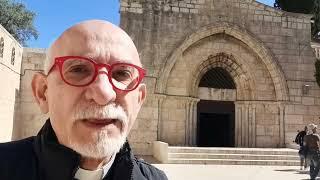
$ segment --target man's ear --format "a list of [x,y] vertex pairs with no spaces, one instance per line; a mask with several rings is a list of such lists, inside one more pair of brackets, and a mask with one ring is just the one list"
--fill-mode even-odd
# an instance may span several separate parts
[[41,112],[45,114],[48,113],[49,109],[48,106],[47,89],[47,80],[45,75],[41,73],[35,73],[32,80],[32,83],[31,83],[33,95],[36,101],[40,108]]
[[139,86],[139,94],[138,99],[139,97],[138,102],[140,105],[141,107],[146,97],[147,89],[146,90],[146,85],[143,83],[142,82]]

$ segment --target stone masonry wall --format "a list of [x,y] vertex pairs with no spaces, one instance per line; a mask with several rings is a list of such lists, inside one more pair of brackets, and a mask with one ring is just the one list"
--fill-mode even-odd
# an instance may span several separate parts
[[[120,9],[121,15],[121,21],[120,26],[134,39],[141,56],[142,62],[148,70],[146,81],[151,81],[157,84],[162,72],[167,60],[183,42],[200,29],[209,29],[218,25],[229,24],[241,27],[247,33],[258,40],[271,52],[273,59],[287,81],[283,84],[290,99],[278,101],[270,97],[262,101],[266,105],[260,105],[256,108],[257,120],[257,141],[270,147],[282,146],[278,144],[279,135],[284,134],[286,144],[290,144],[296,133],[296,129],[302,129],[304,125],[311,122],[319,123],[320,107],[320,88],[315,84],[314,73],[314,65],[315,58],[310,45],[310,15],[297,14],[280,11],[252,0],[159,0],[155,1],[149,0],[122,0]],[[186,89],[172,89],[189,81],[182,77],[177,80],[172,79],[165,85],[168,90],[164,95],[187,96]],[[277,82],[272,82],[267,86],[262,84],[254,87],[254,91],[260,92],[266,89],[272,89]],[[279,109],[275,111],[267,104],[276,102],[284,104],[284,115]],[[193,65],[184,63],[186,59],[182,59],[174,65],[173,70],[186,66],[186,70]],[[183,126],[176,123],[172,132],[179,132]],[[308,85],[310,89],[307,94],[302,94],[303,85]],[[148,97],[153,97],[159,93],[155,91],[149,91]],[[272,71],[262,73],[264,77],[272,76]],[[167,138],[174,137],[174,134],[166,134]],[[261,63],[257,57],[255,63]],[[151,90],[153,84],[147,84]],[[271,115],[262,115],[270,111]],[[184,121],[182,115],[178,121]],[[260,98],[265,93],[258,93]],[[202,53],[198,52],[197,56],[201,57]],[[251,49],[253,44],[247,44]],[[283,122],[284,128],[279,127]],[[179,76],[171,74],[173,78]],[[158,119],[159,123],[164,119]],[[261,74],[255,77],[260,78]],[[236,53],[234,58],[238,58]],[[252,66],[251,62],[248,66]]]
[[33,97],[32,92],[31,83],[34,72],[42,72],[44,67],[45,53],[45,49],[40,49],[24,48],[23,55],[21,70],[21,81],[19,94],[20,100],[19,106],[17,108],[19,111],[18,115],[15,119],[15,123],[14,130],[13,139],[19,139],[27,137],[36,135],[44,123],[47,117],[46,115],[42,114],[37,104]]

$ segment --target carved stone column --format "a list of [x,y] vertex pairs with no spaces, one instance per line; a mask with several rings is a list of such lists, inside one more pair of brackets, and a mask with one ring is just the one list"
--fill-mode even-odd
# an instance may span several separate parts
[[241,135],[242,133],[241,129],[242,130],[241,126],[242,116],[241,105],[239,103],[235,103],[235,145],[236,147],[240,147],[242,143]]
[[245,101],[241,102],[235,102],[235,146],[238,147],[255,147],[256,145],[256,109],[255,105],[250,102],[246,102]]
[[285,106],[284,104],[280,104],[279,107],[279,121],[280,129],[279,127],[280,132],[279,133],[280,136],[279,141],[280,141],[279,143],[280,147],[285,147]]
[[165,95],[161,95],[158,94],[154,95],[155,99],[157,99],[158,103],[158,115],[157,130],[157,140],[161,140],[161,137],[163,137],[162,134],[163,125],[162,114],[163,101],[166,97]]
[[254,105],[252,105],[252,125],[251,130],[252,128],[252,135],[251,133],[252,139],[251,146],[249,147],[256,147],[256,106]]
[[194,146],[196,145],[197,127],[197,104],[200,100],[201,99],[193,98],[188,98],[188,102],[186,104],[186,111],[187,115],[186,124],[186,145],[189,146]]
[[192,131],[190,127],[191,127],[191,120],[193,119],[189,118],[191,116],[192,112],[191,108],[192,104],[192,103],[193,102],[189,101],[187,102],[186,103],[186,118],[185,129],[186,127],[185,134],[185,145],[188,146],[191,144],[191,138],[190,134]]

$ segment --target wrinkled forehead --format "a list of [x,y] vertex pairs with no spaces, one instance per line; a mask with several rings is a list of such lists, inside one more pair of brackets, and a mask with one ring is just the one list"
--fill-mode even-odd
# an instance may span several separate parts
[[54,62],[54,57],[69,56],[82,56],[91,58],[95,61],[101,63],[106,63],[108,64],[116,62],[124,62],[133,64],[141,66],[141,64],[138,53],[134,44],[130,38],[126,33],[119,29],[112,27],[95,27],[90,26],[88,27],[79,27],[67,30],[52,44],[48,51],[48,65],[46,68],[46,72],[51,68]]

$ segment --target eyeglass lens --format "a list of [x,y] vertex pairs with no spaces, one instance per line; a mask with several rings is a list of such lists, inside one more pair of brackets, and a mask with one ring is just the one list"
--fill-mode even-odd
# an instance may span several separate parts
[[[83,59],[68,59],[64,61],[61,72],[63,77],[65,81],[72,85],[80,86],[82,85],[86,85],[91,82],[95,78],[96,72],[95,64],[89,60]],[[136,67],[125,64],[116,64],[111,66],[110,72],[107,72],[109,78],[114,86],[119,89],[124,90],[129,90],[134,88],[138,84],[139,78],[139,72]]]

